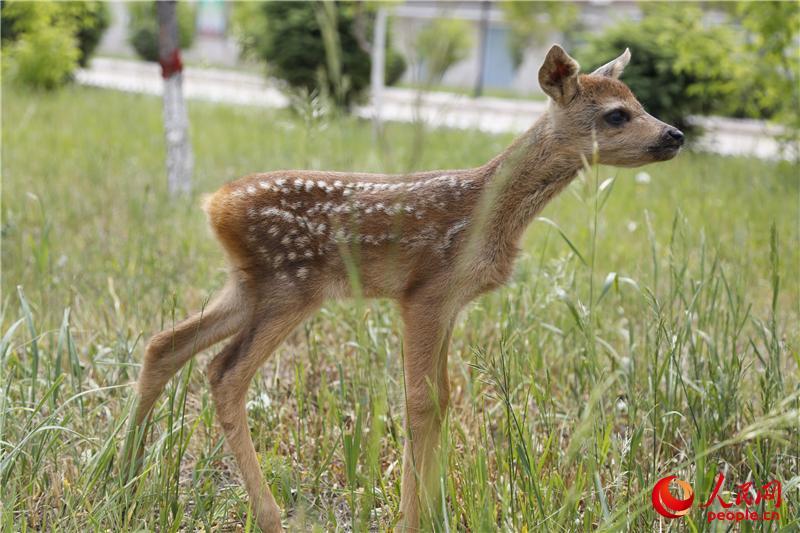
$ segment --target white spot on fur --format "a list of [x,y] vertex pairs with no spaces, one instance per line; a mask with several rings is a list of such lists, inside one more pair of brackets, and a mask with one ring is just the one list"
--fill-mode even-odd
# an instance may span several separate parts
[[445,234],[442,242],[439,248],[440,252],[443,252],[452,245],[452,242],[456,235],[460,232],[466,227],[468,223],[468,219],[461,219],[461,220],[449,228]]
[[290,212],[272,207],[262,209],[261,214],[264,216],[270,216],[282,219],[288,222],[295,222],[295,216]]
[[306,267],[300,267],[299,269],[298,267],[296,274],[298,278],[302,279],[306,279],[308,276],[308,268]]

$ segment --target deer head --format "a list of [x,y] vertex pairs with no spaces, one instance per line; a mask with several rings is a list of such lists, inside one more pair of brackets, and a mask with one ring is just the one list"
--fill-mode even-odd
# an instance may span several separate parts
[[542,89],[552,100],[547,112],[551,133],[559,143],[562,150],[568,151],[592,161],[596,154],[598,163],[624,167],[634,167],[658,161],[670,160],[678,153],[684,141],[684,135],[680,130],[661,121],[647,113],[628,87],[618,79],[631,58],[630,50],[626,49],[619,57],[600,67],[590,74],[579,74],[579,64],[558,45],[552,45],[537,76]]

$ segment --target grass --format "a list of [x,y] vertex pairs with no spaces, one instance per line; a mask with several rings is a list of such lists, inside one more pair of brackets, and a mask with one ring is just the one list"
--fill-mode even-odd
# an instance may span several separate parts
[[[581,177],[545,210],[526,235],[523,253],[510,285],[465,308],[454,332],[450,361],[453,395],[444,439],[448,474],[440,483],[445,502],[434,529],[483,531],[668,530],[728,530],[726,523],[708,524],[701,508],[719,471],[726,473],[724,498],[730,500],[737,483],[781,480],[784,489],[779,523],[734,524],[741,531],[800,528],[800,442],[798,220],[798,168],[790,165],[689,153],[673,161],[637,170],[597,169]],[[0,530],[209,530],[253,528],[235,464],[224,448],[202,368],[214,351],[202,354],[174,379],[159,406],[139,483],[125,485],[118,460],[145,338],[203,305],[224,280],[223,259],[198,207],[199,195],[250,171],[297,167],[394,171],[478,165],[500,151],[511,138],[392,124],[380,148],[373,143],[370,124],[347,118],[329,118],[311,103],[297,113],[192,103],[190,109],[196,160],[196,197],[175,200],[167,198],[159,99],[74,87],[52,94],[32,93],[5,86],[2,105],[2,328],[0,332]],[[331,303],[300,328],[258,374],[248,396],[251,427],[262,466],[292,531],[383,530],[395,523],[399,500],[403,405],[399,315],[388,302]],[[656,480],[671,473],[690,482],[697,493],[689,516],[669,521],[653,512],[649,494]]]

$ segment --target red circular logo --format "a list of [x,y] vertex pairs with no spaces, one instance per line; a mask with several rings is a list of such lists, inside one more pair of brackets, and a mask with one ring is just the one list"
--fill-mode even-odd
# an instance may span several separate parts
[[[671,519],[678,518],[688,513],[694,499],[694,494],[690,485],[686,482],[673,475],[660,479],[655,485],[652,492],[652,503],[655,510],[663,516]],[[673,479],[682,488],[682,499],[675,498],[671,493],[668,486]]]

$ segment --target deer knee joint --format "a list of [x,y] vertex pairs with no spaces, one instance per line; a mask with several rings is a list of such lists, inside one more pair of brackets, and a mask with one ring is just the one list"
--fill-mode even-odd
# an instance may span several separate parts
[[428,418],[432,416],[443,417],[449,405],[449,398],[446,390],[441,389],[437,391],[426,390],[418,392],[410,393],[407,398],[407,407],[409,415],[413,418],[416,417]]

